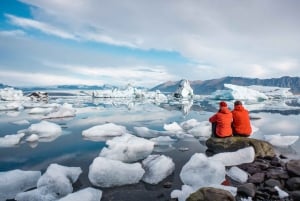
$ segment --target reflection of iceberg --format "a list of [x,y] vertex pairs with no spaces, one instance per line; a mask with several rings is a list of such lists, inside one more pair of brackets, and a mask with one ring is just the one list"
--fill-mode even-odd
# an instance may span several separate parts
[[288,146],[289,146],[295,143],[299,138],[299,136],[281,136],[281,134],[275,134],[273,135],[264,135],[265,140],[272,144],[272,145],[281,147]]

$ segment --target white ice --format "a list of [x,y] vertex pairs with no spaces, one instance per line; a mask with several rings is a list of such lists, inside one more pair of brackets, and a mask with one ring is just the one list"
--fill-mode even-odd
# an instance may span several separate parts
[[65,103],[59,107],[55,108],[57,109],[53,111],[45,116],[45,118],[51,119],[54,118],[72,117],[74,117],[76,113],[76,110],[74,109],[72,104]]
[[90,181],[93,185],[101,187],[105,187],[120,186],[128,184],[133,184],[138,183],[141,179],[145,172],[145,171],[140,163],[123,163],[123,162],[102,157],[98,157],[93,160],[93,161],[89,168],[89,172],[88,177]]
[[282,199],[290,196],[289,195],[289,194],[281,189],[277,186],[274,187],[274,188],[278,193],[280,199]]
[[0,100],[11,101],[20,100],[24,100],[29,99],[28,97],[24,97],[23,94],[24,93],[20,90],[17,90],[13,88],[3,88],[5,89],[0,89]]
[[194,188],[198,188],[209,185],[214,184],[221,184],[225,179],[225,167],[221,162],[213,160],[210,160],[210,158],[206,157],[206,155],[202,153],[195,153],[190,159],[183,167],[180,173],[180,177],[182,182],[187,185],[191,186]]
[[228,170],[226,174],[232,179],[240,183],[244,183],[247,182],[248,178],[248,173],[241,169],[235,166],[232,167]]
[[135,127],[133,128],[137,136],[143,137],[146,138],[151,138],[158,137],[160,134],[160,132],[152,129],[150,129],[146,127]]
[[28,112],[28,114],[46,114],[54,110],[52,109],[54,108],[44,108],[37,107],[30,109]]
[[18,120],[20,121],[16,121],[12,122],[13,124],[18,125],[27,125],[31,123],[27,120]]
[[99,156],[104,157],[111,159],[118,160],[125,162],[134,162],[145,158],[152,153],[154,146],[154,142],[151,141],[143,138],[137,137],[133,135],[129,134],[125,134],[122,136],[113,138],[105,143],[109,146],[103,148],[100,153]]
[[112,123],[105,123],[107,124],[98,125],[82,131],[82,135],[85,137],[101,137],[108,136],[112,137],[116,136],[120,136],[128,132],[126,128],[126,127]]
[[280,134],[276,134],[272,135],[264,135],[264,139],[273,145],[279,147],[284,147],[289,146],[295,143],[299,138],[299,136],[283,136]]
[[245,86],[241,86],[230,84],[224,84],[224,87],[229,89],[223,90],[218,90],[212,93],[212,98],[218,100],[252,100],[256,101],[263,100],[267,100],[268,98],[266,95],[260,92],[253,89],[251,89]]
[[251,146],[241,149],[240,149],[234,152],[225,152],[216,154],[211,157],[209,157],[210,160],[214,160],[218,161],[222,163],[226,166],[233,166],[245,163],[250,163],[254,161],[255,157],[255,151],[253,147]]
[[0,172],[0,200],[13,199],[17,194],[26,190],[36,187],[38,179],[39,179],[41,175],[41,171],[25,171],[17,169],[16,170],[12,170],[5,172]]
[[25,135],[24,133],[21,133],[17,134],[5,135],[4,137],[0,137],[0,147],[11,147],[16,145],[20,143],[22,137],[26,136]]
[[160,136],[158,137],[149,139],[155,143],[155,145],[165,145],[170,144],[177,141],[178,140],[174,139],[169,136]]
[[102,196],[102,192],[101,190],[90,187],[88,187],[86,188],[73,193],[69,194],[66,196],[56,201],[100,201]]
[[263,93],[269,97],[276,98],[288,98],[293,96],[293,94],[289,91],[291,90],[290,88],[286,88],[270,86],[250,85],[252,86],[247,86],[251,89],[253,89],[262,93]]
[[192,98],[194,93],[193,94],[193,89],[192,89],[188,80],[182,79],[184,80],[181,80],[178,87],[175,92],[175,94],[179,94],[181,98]]
[[196,137],[204,137],[209,138],[211,135],[211,123],[207,121],[201,121],[203,122],[199,122],[197,126],[190,128],[191,129],[187,130],[187,133],[192,135]]
[[29,142],[35,142],[39,140],[39,136],[35,134],[32,134],[26,138],[26,141]]
[[142,161],[142,164],[145,171],[145,173],[142,179],[145,182],[151,184],[157,184],[168,176],[174,171],[175,167],[175,165],[172,159],[169,157],[162,155],[149,155],[147,158]]
[[49,201],[56,200],[69,194],[73,192],[73,188],[72,184],[78,179],[82,171],[80,167],[69,167],[56,164],[51,164],[47,169],[45,173],[40,177],[37,183],[37,189],[21,193],[16,196],[16,201],[34,201],[45,200]]
[[175,133],[182,132],[182,128],[181,127],[177,122],[175,122],[168,124],[164,124],[163,128],[167,131],[173,132]]
[[60,126],[54,123],[47,121],[44,120],[39,123],[33,124],[28,128],[29,129],[24,130],[30,134],[36,134],[41,138],[49,138],[51,137],[60,135],[62,132],[62,130]]
[[22,103],[20,102],[0,102],[0,111],[4,111],[15,110],[19,110],[23,109]]
[[200,124],[201,124],[198,120],[194,119],[190,119],[185,121],[184,121],[180,123],[180,126],[185,130],[189,130],[199,125]]

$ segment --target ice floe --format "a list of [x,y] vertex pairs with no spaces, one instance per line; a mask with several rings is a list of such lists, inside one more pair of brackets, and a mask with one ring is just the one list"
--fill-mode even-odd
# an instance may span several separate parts
[[129,134],[125,134],[122,136],[113,138],[113,139],[107,141],[106,143],[108,147],[104,147],[101,151],[99,155],[99,156],[104,157],[111,159],[118,160],[125,162],[134,162],[145,158],[152,153],[152,152],[154,148],[154,142],[151,141],[143,138],[137,137],[133,135]]
[[66,196],[56,201],[58,201],[93,201],[100,201],[102,197],[102,192],[101,190],[90,187],[88,187],[86,188],[73,193],[69,194]]
[[144,182],[152,184],[156,184],[158,183],[168,176],[174,171],[175,167],[175,165],[172,159],[169,157],[162,155],[149,155],[147,158],[142,161],[142,164],[145,171],[145,173],[142,179]]
[[61,134],[62,132],[62,130],[60,126],[54,123],[44,120],[40,122],[35,124],[31,124],[28,129],[22,130],[30,134],[36,134],[41,138],[48,138],[57,136]]
[[299,136],[284,136],[280,134],[276,134],[272,135],[264,135],[264,139],[270,143],[275,146],[282,147],[289,146],[295,143],[299,138]]
[[16,145],[20,143],[21,139],[22,138],[26,135],[24,133],[21,133],[17,134],[5,135],[4,137],[0,137],[0,147],[11,147]]
[[27,171],[16,169],[17,170],[12,170],[4,172],[0,172],[0,200],[14,199],[17,194],[24,191],[28,190],[37,186],[37,182],[38,180],[41,176],[41,172],[39,171]]
[[128,184],[134,184],[139,182],[142,178],[145,172],[145,171],[140,163],[127,163],[102,157],[98,157],[93,160],[93,161],[89,168],[88,178],[93,185],[101,187],[105,187],[120,186]]
[[102,137],[107,136],[111,137],[120,136],[128,132],[126,128],[126,127],[112,123],[105,123],[107,124],[98,125],[82,131],[82,135],[85,137]]

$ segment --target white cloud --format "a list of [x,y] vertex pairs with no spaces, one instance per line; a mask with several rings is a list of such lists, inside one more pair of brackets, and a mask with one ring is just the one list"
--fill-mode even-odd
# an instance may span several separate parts
[[5,36],[17,37],[20,36],[24,36],[27,34],[22,30],[7,30],[5,31],[0,31],[0,35]]

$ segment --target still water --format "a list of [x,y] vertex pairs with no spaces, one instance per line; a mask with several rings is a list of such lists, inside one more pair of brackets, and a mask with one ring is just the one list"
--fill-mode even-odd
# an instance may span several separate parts
[[[56,138],[32,144],[25,141],[14,147],[0,147],[0,171],[6,171],[15,169],[30,170],[39,170],[44,172],[51,163],[55,163],[68,166],[81,167],[83,171],[75,185],[75,189],[80,189],[85,187],[92,186],[88,180],[88,172],[89,166],[105,145],[105,141],[100,141],[83,138],[82,131],[93,126],[111,122],[116,124],[125,126],[130,133],[135,134],[133,127],[145,127],[155,130],[163,130],[164,124],[168,124],[174,122],[180,123],[190,119],[195,119],[199,121],[206,121],[216,110],[215,106],[217,102],[209,101],[204,99],[193,103],[154,103],[139,101],[135,101],[123,99],[119,100],[98,99],[71,97],[61,97],[50,100],[57,103],[62,103],[67,102],[72,104],[76,110],[76,116],[71,118],[63,118],[48,120],[60,125],[63,130],[63,134]],[[175,143],[164,146],[155,147],[154,153],[163,154],[171,157],[175,164],[175,172],[158,185],[150,185],[143,183],[121,187],[105,189],[102,200],[118,200],[121,196],[123,200],[140,200],[134,198],[146,196],[148,200],[158,199],[159,195],[163,199],[169,196],[172,189],[180,189],[182,184],[179,177],[179,174],[182,167],[194,153],[199,152],[205,153],[206,148],[204,142],[194,138],[180,139]],[[264,135],[275,134],[281,133],[283,135],[299,135],[300,126],[299,122],[300,118],[300,114],[296,112],[287,112],[283,113],[275,110],[269,111],[259,111],[251,112],[250,116],[255,117],[251,122],[255,127],[259,129],[252,137],[262,139]],[[28,108],[20,111],[8,111],[0,113],[0,137],[9,134],[15,134],[20,130],[28,128],[31,124],[40,122],[43,117],[42,115],[32,115],[28,114]],[[283,154],[291,158],[300,158],[300,143],[299,140],[291,146],[283,148],[276,148],[279,154]],[[29,125],[16,125],[12,123],[24,119],[30,121]],[[162,184],[167,181],[173,182],[171,189],[163,189]],[[188,151],[179,151],[181,147],[188,148]]]

